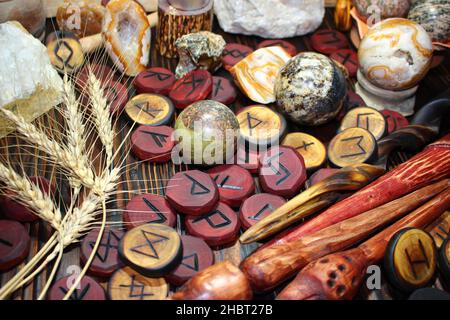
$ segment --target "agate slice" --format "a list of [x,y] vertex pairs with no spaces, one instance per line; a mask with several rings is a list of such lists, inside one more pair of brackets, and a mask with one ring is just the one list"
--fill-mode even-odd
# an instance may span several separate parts
[[145,12],[141,5],[134,1],[122,0],[113,0],[108,3],[103,25],[103,36],[106,49],[112,60],[119,70],[129,76],[135,76],[145,70],[149,61],[149,57],[151,34],[150,26]]
[[276,77],[280,70],[288,61],[291,57],[282,47],[276,46],[274,47],[268,47],[257,50],[239,62],[230,69],[230,71],[241,90],[245,94],[253,101],[263,104],[268,104],[275,101],[275,95],[274,88]]
[[[69,31],[75,34],[78,38],[82,38],[88,36],[100,33],[102,30],[102,23],[105,12],[105,8],[95,1],[81,0],[67,0],[58,7],[56,18],[60,30],[65,31]],[[79,18],[74,18],[74,14],[79,14]]]
[[426,1],[415,1],[411,7],[407,18],[414,21],[422,26],[429,34],[433,41],[446,42],[450,39],[450,0],[428,0]]

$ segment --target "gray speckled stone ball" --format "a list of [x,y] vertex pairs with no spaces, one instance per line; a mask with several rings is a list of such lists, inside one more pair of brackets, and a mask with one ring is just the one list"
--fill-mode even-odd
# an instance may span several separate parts
[[283,67],[278,75],[275,85],[275,92],[277,104],[281,112],[296,124],[314,126],[320,125],[328,122],[334,119],[340,111],[346,98],[347,89],[346,80],[340,69],[327,57],[321,54],[310,52],[303,52],[294,57]]

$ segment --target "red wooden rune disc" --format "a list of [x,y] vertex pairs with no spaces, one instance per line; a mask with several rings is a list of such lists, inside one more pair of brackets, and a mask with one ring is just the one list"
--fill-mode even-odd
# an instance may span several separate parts
[[291,43],[287,41],[278,39],[274,39],[270,40],[265,40],[258,44],[257,49],[274,46],[279,46],[283,48],[289,55],[293,56],[297,55],[297,48]]
[[228,43],[225,47],[225,48],[223,52],[223,57],[222,61],[225,69],[228,70],[240,61],[254,51],[253,50],[253,49],[245,45],[240,44],[236,43]]
[[351,110],[351,109],[359,107],[364,106],[366,105],[365,101],[357,94],[353,91],[352,90],[348,90],[347,95],[347,110]]
[[168,95],[173,86],[175,82],[175,76],[170,70],[163,68],[158,67],[154,67],[146,70],[142,72],[135,78],[134,82],[134,86],[138,93],[152,93],[164,95]]
[[213,85],[212,76],[208,71],[204,70],[195,70],[188,73],[187,75],[175,82],[169,96],[176,106],[177,108],[182,109],[197,101],[204,100],[211,94]]
[[358,69],[359,64],[358,63],[358,58],[357,54],[354,50],[350,49],[341,49],[334,52],[330,55],[330,58],[340,63],[344,66],[345,66],[349,73],[350,77],[355,77]]
[[3,271],[8,270],[22,262],[28,255],[30,247],[30,238],[27,231],[21,223],[9,220],[0,220],[0,270]]
[[173,128],[166,126],[148,126],[142,125],[135,130],[131,137],[131,148],[133,153],[138,159],[146,161],[163,163],[168,162],[171,158],[171,152],[175,144],[172,134],[173,134]]
[[240,209],[240,213],[239,217],[243,227],[246,229],[250,227],[259,221],[266,217],[276,209],[280,207],[286,203],[285,199],[279,196],[271,194],[265,193],[260,193],[252,196],[244,201]]
[[226,105],[230,105],[236,100],[237,94],[236,90],[234,86],[228,79],[222,77],[218,77],[214,76],[213,79],[213,89],[211,93],[210,100],[217,101]]
[[[106,295],[104,290],[102,286],[92,278],[88,276],[84,276],[81,280],[79,286],[72,294],[68,300],[106,300]],[[70,288],[77,278],[77,274],[76,273],[72,275],[64,277],[56,281],[50,289],[48,295],[47,300],[62,300]]]
[[247,170],[251,173],[259,173],[260,163],[259,157],[258,146],[250,145],[247,147],[241,142],[238,146],[236,154],[236,164]]
[[106,81],[103,87],[104,93],[107,99],[107,101],[110,106],[110,112],[115,115],[120,114],[123,110],[129,98],[127,89],[124,85],[117,81],[111,80],[110,81]]
[[92,72],[101,83],[112,80],[117,81],[117,77],[115,73],[109,66],[101,64],[86,64],[78,73],[75,82],[80,91],[87,92],[88,85],[88,81],[89,73]]
[[404,116],[397,112],[390,110],[382,110],[381,113],[386,119],[388,127],[388,134],[390,134],[395,131],[399,129],[403,128],[409,125],[409,122]]
[[314,50],[324,54],[330,54],[340,49],[344,49],[349,47],[349,43],[345,35],[337,30],[329,29],[324,29],[315,32],[311,37],[311,44]]

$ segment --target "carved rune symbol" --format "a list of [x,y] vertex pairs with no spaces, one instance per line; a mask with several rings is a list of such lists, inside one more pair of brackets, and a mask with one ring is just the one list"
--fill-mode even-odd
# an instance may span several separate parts
[[430,267],[429,260],[422,242],[419,238],[418,243],[423,258],[419,260],[412,260],[409,253],[407,249],[405,249],[405,253],[408,259],[408,264],[409,262],[410,267],[415,279],[419,278],[415,269],[415,266],[419,264],[426,264],[427,269],[428,268]]
[[347,53],[343,54],[345,53],[339,52],[337,55],[343,59],[342,62],[343,66],[344,65],[348,62],[354,65],[356,65],[355,61],[351,60],[350,57],[351,59],[351,54]]
[[195,77],[195,74],[191,74],[191,76],[183,80],[183,82],[175,89],[177,89],[182,86],[186,86],[189,85],[191,86],[191,90],[185,95],[185,98],[189,97],[192,93],[193,94],[198,87],[205,82],[205,79],[201,78],[199,79]]
[[393,131],[397,130],[398,128],[398,123],[396,118],[391,116],[392,115],[387,115],[386,119],[389,123],[389,120],[392,120],[393,124]]
[[273,206],[269,203],[268,203],[260,209],[255,215],[249,217],[249,219],[256,221],[258,221],[260,220],[260,216],[266,211],[269,210],[271,213],[274,209]]
[[193,253],[193,254],[183,257],[181,264],[190,269],[194,271],[199,271],[199,264],[198,257],[197,253]]
[[146,102],[136,103],[135,106],[136,107],[144,112],[153,118],[157,118],[156,117],[159,113],[163,111],[163,109],[152,109],[148,101]]
[[324,41],[323,42],[323,43],[328,44],[339,43],[340,41],[340,40],[335,32],[331,31],[323,31],[319,32],[319,35],[328,36],[331,36],[332,39],[331,39],[328,37],[328,40]]
[[11,242],[5,239],[0,238],[0,244],[5,246],[12,247],[13,245]]
[[164,223],[167,219],[159,209],[146,198],[144,196],[143,200],[147,207],[150,208],[158,217],[159,218],[151,221],[148,221],[148,223]]
[[[57,59],[62,63],[64,67],[68,67],[73,70],[74,66],[70,64],[71,59],[72,59],[74,52],[73,50],[67,42],[63,40],[59,40],[61,41],[57,41],[57,45],[55,46],[54,53]],[[68,55],[64,52],[68,51],[69,53]]]
[[192,196],[193,195],[201,195],[210,193],[210,190],[205,186],[192,177],[187,174],[184,174],[192,183],[190,192]]
[[439,230],[435,230],[431,233],[433,233],[443,241],[445,241],[450,234],[450,229],[448,230],[447,230],[441,225],[440,225],[436,228]]
[[143,77],[144,78],[150,78],[155,77],[160,81],[164,81],[170,78],[172,76],[169,74],[167,74],[159,72],[151,71],[147,71]]
[[[103,242],[100,243],[99,248],[96,253],[95,256],[99,258],[101,262],[105,263],[108,258],[111,249],[118,249],[118,244],[120,240],[120,237],[116,235],[112,230],[108,234],[107,240],[106,244]],[[95,241],[92,241],[88,243],[92,250],[93,249],[95,245]],[[100,248],[105,248],[103,254],[100,254]]]
[[341,155],[341,158],[345,158],[357,156],[366,154],[366,150],[361,145],[362,140],[363,142],[364,137],[362,136],[354,136],[356,137],[352,137],[343,139],[341,140],[345,142],[349,141],[358,140],[356,144],[359,148],[362,151],[360,152],[351,154]]
[[[276,183],[277,186],[281,184],[285,181],[291,176],[291,172],[279,161],[279,159],[283,154],[283,152],[280,153],[269,158],[267,162],[270,167],[275,174],[278,175],[283,176]],[[276,158],[277,166],[275,166],[273,162]],[[282,170],[278,170],[278,169],[278,168]]]
[[[120,287],[127,288],[129,288],[129,297],[132,298],[138,298],[141,300],[148,296],[152,296],[155,294],[151,293],[145,293],[145,285],[135,280],[135,275],[131,275],[131,283],[132,284],[128,285],[121,284]],[[135,288],[140,290],[139,292],[135,292]]]
[[[85,287],[80,290],[77,289],[75,290],[74,291],[69,298],[69,300],[83,300],[87,293],[89,292],[90,288],[90,284],[88,283]],[[63,287],[59,287],[59,288],[64,295],[66,295],[68,291],[67,289]],[[81,291],[80,292],[80,293],[77,292]]]
[[107,103],[111,103],[118,99],[118,95],[117,90],[113,86],[109,86],[105,89],[106,95]]
[[[159,259],[159,256],[157,251],[153,245],[170,239],[166,237],[149,231],[141,230],[142,234],[146,240],[144,244],[133,247],[129,250],[151,258],[158,259]],[[145,251],[144,250],[140,250],[141,248],[145,249],[149,249]]]
[[243,52],[237,49],[227,50],[226,48],[224,51],[224,56],[228,56],[229,55],[233,57],[234,58],[238,58],[240,57],[245,58],[248,54],[247,52]]
[[263,121],[258,119],[254,117],[248,112],[247,113],[247,119],[246,119],[249,130],[249,133],[251,137],[253,134],[253,129],[259,126]]
[[153,139],[157,146],[161,148],[163,147],[163,143],[165,143],[168,141],[166,140],[169,136],[168,135],[157,133],[149,131],[142,131],[142,133],[150,135]]
[[216,182],[218,187],[223,189],[238,190],[242,190],[242,187],[239,186],[229,185],[226,184],[227,182],[230,178],[230,176],[228,175],[219,183],[217,183],[217,181],[220,175],[216,175],[213,180]]
[[303,150],[307,151],[308,147],[315,144],[313,143],[315,142],[307,143],[304,141],[303,140],[303,145],[300,146],[296,148],[296,150],[301,149],[305,149]]
[[225,89],[222,86],[222,79],[218,78],[214,83],[214,91],[213,96],[217,96],[220,91]]
[[[366,128],[364,129],[369,130],[370,124],[369,116],[373,114],[374,113],[360,113],[357,115],[357,119],[356,126],[362,128]],[[362,117],[363,117],[365,116],[366,125],[367,126],[363,127],[362,123],[363,125]]]
[[[199,217],[193,220],[193,223],[196,223],[202,220],[206,220],[207,222],[212,228],[217,229],[221,228],[230,224],[231,224],[231,220],[224,214],[220,211],[219,210],[215,210],[207,215]],[[216,217],[219,217],[222,222],[216,223],[212,220]]]

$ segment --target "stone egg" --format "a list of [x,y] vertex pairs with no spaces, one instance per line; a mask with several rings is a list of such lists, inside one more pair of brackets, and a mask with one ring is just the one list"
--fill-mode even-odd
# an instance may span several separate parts
[[342,72],[331,59],[321,54],[310,52],[305,52],[299,54],[288,61],[288,63],[280,70],[275,85],[275,94],[278,107],[283,114],[289,119],[295,123],[301,125],[317,126],[328,122],[332,120],[338,115],[341,110],[346,97],[347,87],[345,78]]
[[361,18],[367,20],[373,15],[379,13],[381,20],[394,17],[406,17],[410,8],[411,0],[355,0],[354,3],[357,10]]
[[408,15],[408,19],[414,21],[422,26],[429,34],[433,41],[446,42],[450,39],[450,0],[430,0],[422,1],[424,0],[414,2]]
[[180,163],[179,159],[186,164],[210,165],[219,164],[223,164],[228,159],[232,158],[235,154],[240,125],[234,113],[228,107],[221,103],[210,100],[204,100],[193,103],[182,111],[177,118],[175,125],[175,140],[179,142],[175,147],[175,152],[181,156],[178,159],[174,158],[174,152],[172,158],[175,163]]
[[368,32],[362,40],[358,52],[360,70],[367,80],[377,87],[388,90],[395,91],[400,91],[412,88],[425,76],[429,69],[432,60],[433,48],[431,40],[425,29],[418,24],[408,19],[396,18],[385,20],[373,26]]

